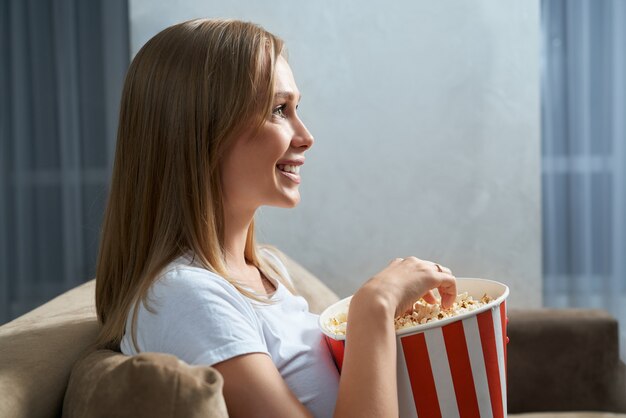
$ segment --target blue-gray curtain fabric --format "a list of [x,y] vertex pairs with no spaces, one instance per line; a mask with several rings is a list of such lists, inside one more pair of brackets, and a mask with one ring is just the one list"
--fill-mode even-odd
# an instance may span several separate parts
[[115,144],[119,101],[124,75],[129,63],[128,10],[127,0],[2,0],[0,7],[0,42],[1,46],[0,87],[1,146],[0,165],[0,324],[13,319],[68,289],[93,278],[103,210],[106,200]]
[[619,0],[542,0],[543,51],[542,88],[542,174],[544,303],[553,307],[589,307],[607,309],[620,322],[621,356],[626,359],[626,201],[626,2]]

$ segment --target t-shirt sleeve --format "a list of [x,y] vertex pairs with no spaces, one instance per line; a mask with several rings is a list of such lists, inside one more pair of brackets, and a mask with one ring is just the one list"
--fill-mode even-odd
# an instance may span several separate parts
[[212,365],[239,355],[256,352],[269,354],[262,335],[262,329],[251,305],[233,286],[224,279],[210,272],[182,268],[178,268],[168,272],[153,285],[149,300],[150,307],[157,311],[154,315],[141,306],[138,318],[138,338],[141,351],[154,351],[172,354],[189,364]]

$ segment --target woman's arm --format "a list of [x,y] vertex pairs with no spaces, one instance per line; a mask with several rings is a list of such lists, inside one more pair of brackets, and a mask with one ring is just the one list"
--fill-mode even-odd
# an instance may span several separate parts
[[297,398],[289,388],[269,356],[263,353],[253,353],[240,356],[218,363],[213,366],[222,376],[224,380],[223,393],[228,412],[229,418],[309,418],[314,417]]
[[346,342],[337,402],[334,417],[398,417],[398,410],[396,368],[396,342],[393,315],[396,310],[379,297],[362,291],[353,296],[350,305]]
[[[398,417],[398,410],[396,385],[395,334],[392,314],[380,298],[369,298],[363,293],[354,296],[351,303],[348,336],[350,342],[346,348],[334,418],[370,417]],[[308,418],[313,416],[291,391],[268,356],[262,353],[252,353],[233,358],[213,365],[224,378],[223,393],[230,418],[266,418]]]

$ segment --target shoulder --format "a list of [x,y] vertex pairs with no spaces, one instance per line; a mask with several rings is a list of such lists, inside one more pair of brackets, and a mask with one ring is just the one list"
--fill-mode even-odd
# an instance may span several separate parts
[[154,283],[155,285],[165,287],[174,287],[178,289],[227,289],[233,286],[223,277],[209,270],[197,266],[184,264],[179,261],[176,261],[169,264],[158,276]]
[[166,300],[171,305],[180,309],[191,308],[196,309],[200,307],[205,310],[213,311],[228,306],[235,307],[239,310],[248,314],[252,313],[247,300],[230,282],[220,275],[200,267],[178,263],[171,263],[159,276],[152,286],[152,293],[157,300]]
[[[170,353],[191,364],[212,364],[234,356],[249,352],[268,352],[262,337],[261,326],[252,305],[224,278],[205,269],[179,263],[171,263],[162,272],[151,286],[146,299],[138,309],[137,334],[140,351],[153,351]],[[124,347],[131,354],[130,341],[127,337]],[[126,330],[133,332],[129,316]]]

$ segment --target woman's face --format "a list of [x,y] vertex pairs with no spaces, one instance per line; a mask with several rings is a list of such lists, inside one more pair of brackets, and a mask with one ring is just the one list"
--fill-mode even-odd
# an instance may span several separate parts
[[312,146],[314,139],[297,115],[296,111],[300,96],[291,70],[285,59],[279,56],[275,68],[275,93],[272,113],[255,136],[250,131],[234,139],[233,144],[223,160],[222,170],[225,204],[232,210],[255,210],[262,205],[282,207],[294,207],[300,202],[299,186],[301,178],[298,172],[305,160],[304,153]]

